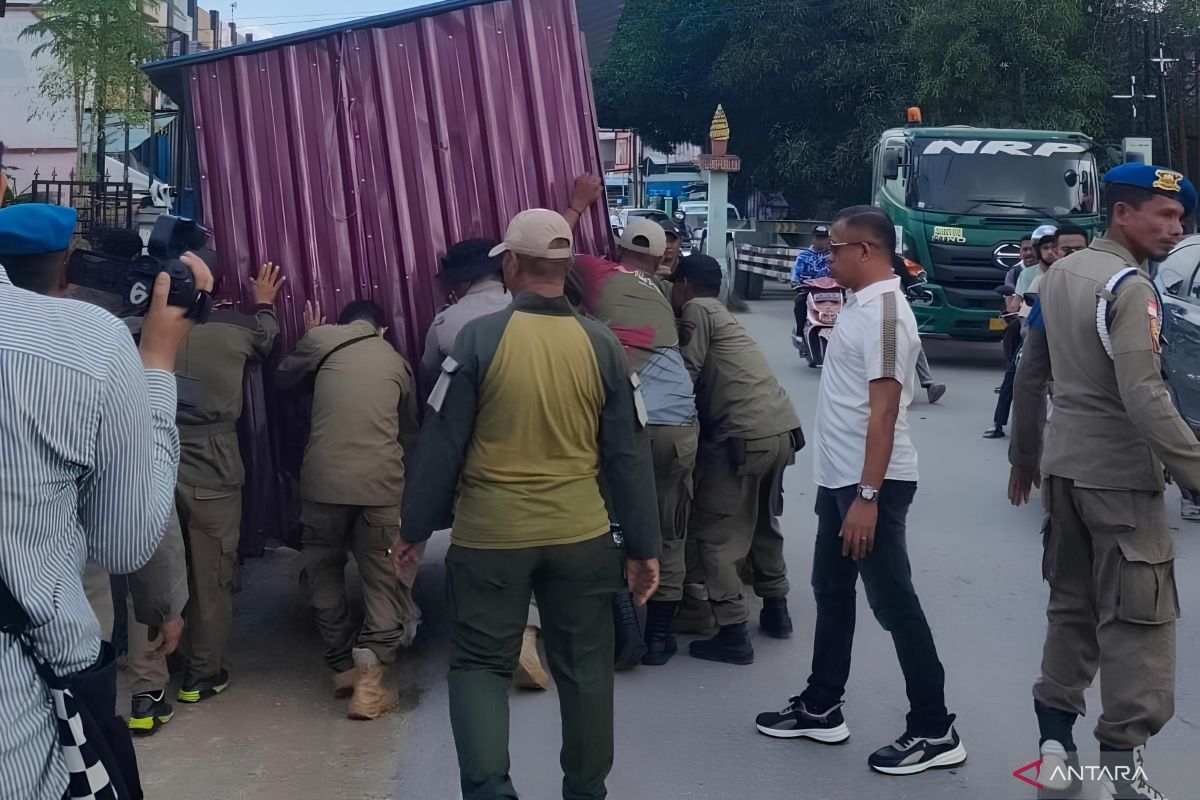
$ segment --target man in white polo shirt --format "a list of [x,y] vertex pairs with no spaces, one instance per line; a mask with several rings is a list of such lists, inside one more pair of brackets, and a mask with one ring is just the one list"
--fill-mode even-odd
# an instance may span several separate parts
[[906,545],[906,516],[918,486],[917,453],[910,435],[907,410],[917,384],[915,369],[920,343],[915,319],[891,265],[896,239],[891,221],[875,207],[859,206],[841,211],[831,231],[832,275],[852,292],[834,330],[822,374],[816,421],[815,474],[819,487],[815,506],[819,519],[812,578],[817,608],[813,661],[807,689],[783,710],[758,715],[757,730],[778,738],[807,738],[826,743],[844,742],[850,736],[841,709],[850,667],[855,619],[856,583],[861,574],[869,604],[882,627],[892,634],[905,681],[910,705],[905,734],[869,757],[871,769],[900,776],[963,763],[967,755],[944,703],[944,671],[912,581]]

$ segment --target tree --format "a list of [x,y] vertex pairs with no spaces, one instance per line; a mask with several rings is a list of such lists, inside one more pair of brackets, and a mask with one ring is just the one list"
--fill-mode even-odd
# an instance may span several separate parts
[[[840,206],[868,200],[871,150],[881,131],[904,122],[903,108],[920,104],[929,123],[1078,130],[1111,142],[1131,133],[1128,101],[1112,100],[1111,95],[1128,87],[1129,74],[1138,74],[1139,91],[1156,92],[1157,74],[1147,60],[1160,39],[1176,57],[1200,50],[1200,0],[742,0],[642,0],[627,4],[607,59],[594,73],[599,119],[605,125],[636,128],[654,146],[703,141],[716,103],[723,103],[732,129],[731,150],[744,158],[738,188],[756,186],[783,191],[799,212],[819,217]],[[1144,127],[1157,132],[1156,105],[1147,100],[1139,111]],[[1178,101],[1187,82],[1176,80],[1172,88]]]
[[162,55],[162,42],[150,24],[147,8],[159,0],[45,0],[37,10],[38,20],[24,29],[19,36],[43,39],[34,50],[34,55],[49,54],[54,62],[41,72],[40,87],[42,97],[54,104],[71,104],[75,111],[76,130],[81,160],[87,148],[82,135],[84,115],[90,112],[94,131],[98,137],[103,134],[108,116],[117,112],[135,124],[148,120],[147,95],[149,85],[138,65]]

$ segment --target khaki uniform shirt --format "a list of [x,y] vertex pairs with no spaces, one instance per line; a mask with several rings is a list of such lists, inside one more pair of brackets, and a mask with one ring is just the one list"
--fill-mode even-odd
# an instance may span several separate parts
[[247,362],[266,358],[273,348],[279,325],[273,310],[265,309],[250,317],[229,309],[221,309],[214,312],[208,323],[193,328],[177,351],[176,372],[197,379],[199,386],[199,402],[195,408],[179,408],[177,419],[180,429],[180,457],[179,482],[201,488],[217,490],[242,487],[245,479],[236,426],[242,412],[244,375]]
[[685,362],[695,382],[702,438],[716,443],[731,438],[753,440],[774,436],[799,428],[801,423],[787,394],[778,381],[758,346],[732,314],[717,298],[699,297],[687,302],[681,313],[685,340],[681,346]]
[[[1014,423],[1009,460],[1016,466],[1035,470],[1040,450],[1042,473],[1102,488],[1162,491],[1164,463],[1186,487],[1200,487],[1200,444],[1178,414],[1162,378],[1160,323],[1162,311],[1144,264],[1136,264],[1127,249],[1107,239],[1098,239],[1087,249],[1060,260],[1040,279],[1039,300],[1045,323],[1045,335],[1030,331],[1018,370],[1014,394]],[[1122,282],[1109,306],[1109,335],[1114,356],[1110,358],[1103,346],[1097,326],[1097,298],[1112,277],[1127,267],[1137,267],[1141,273]],[[1052,414],[1046,424],[1043,447],[1041,423],[1046,384],[1053,378]]]
[[[276,384],[285,389],[299,383],[329,356],[314,380],[310,437],[305,452],[301,475],[301,493],[304,501],[361,506],[389,506],[399,504],[404,490],[404,439],[417,429],[413,373],[407,361],[364,320],[344,325],[325,325],[309,331],[297,344],[295,351],[284,359],[276,372]],[[362,337],[369,337],[332,352],[338,345]]]

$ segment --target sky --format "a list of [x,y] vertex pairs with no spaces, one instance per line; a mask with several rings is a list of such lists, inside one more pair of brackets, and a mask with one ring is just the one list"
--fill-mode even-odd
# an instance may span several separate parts
[[236,7],[231,9],[230,0],[200,0],[200,7],[219,11],[223,22],[231,20],[236,21],[239,33],[253,32],[256,39],[287,34],[425,4],[432,0],[340,0],[332,3],[327,0],[236,0]]

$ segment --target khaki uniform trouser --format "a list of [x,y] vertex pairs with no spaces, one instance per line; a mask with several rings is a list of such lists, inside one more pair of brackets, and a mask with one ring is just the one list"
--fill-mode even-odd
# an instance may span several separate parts
[[185,627],[180,649],[185,663],[184,685],[189,685],[200,679],[214,677],[228,667],[227,648],[232,626],[233,592],[240,537],[242,498],[240,488],[212,490],[179,483],[176,488],[176,503],[187,554],[189,599],[184,613]]
[[739,571],[743,562],[750,559],[754,576],[754,591],[763,598],[786,597],[788,586],[782,550],[782,535],[776,518],[782,513],[782,478],[785,468],[795,460],[791,434],[786,433],[763,439],[747,441],[744,463],[734,468],[726,444],[702,443],[698,460],[694,508],[688,535],[694,539],[714,615],[720,626],[738,624],[749,620],[749,608]]
[[685,556],[685,543],[693,499],[693,473],[696,463],[698,444],[698,427],[694,425],[686,426],[669,426],[651,425],[646,429],[650,435],[661,531],[660,584],[654,600],[676,602],[681,600],[686,571]]
[[1048,623],[1041,672],[1033,690],[1034,698],[1048,707],[1085,715],[1084,693],[1100,670],[1102,712],[1094,731],[1099,742],[1112,748],[1129,749],[1143,745],[1174,715],[1175,641],[1179,606],[1175,583],[1173,545],[1166,522],[1163,492],[1088,488],[1071,480],[1050,476],[1042,490],[1049,515],[1043,571],[1051,589],[1047,612]]
[[[131,694],[164,690],[169,682],[169,672],[165,657],[153,657],[151,653],[161,641],[161,633],[156,639],[149,639],[149,627],[136,621],[132,593],[126,593],[128,629],[127,669],[132,673]],[[112,641],[115,612],[110,575],[100,567],[89,562],[85,566],[82,576],[85,594],[100,623],[102,641]]]
[[136,621],[132,595],[127,595],[128,640],[127,668],[131,675],[131,694],[154,693],[165,690],[169,682],[169,671],[166,656],[154,657],[151,652],[161,644],[161,632],[151,639],[149,627]]
[[[325,661],[334,671],[343,672],[354,667],[353,648],[369,648],[384,665],[394,663],[399,648],[411,645],[422,615],[412,596],[416,567],[398,576],[392,564],[389,552],[399,532],[400,506],[355,506],[305,502],[301,513],[303,558],[301,582],[316,613],[316,620],[326,646]],[[353,619],[345,590],[345,570],[348,551],[353,553],[361,579],[364,615],[361,624]]]

